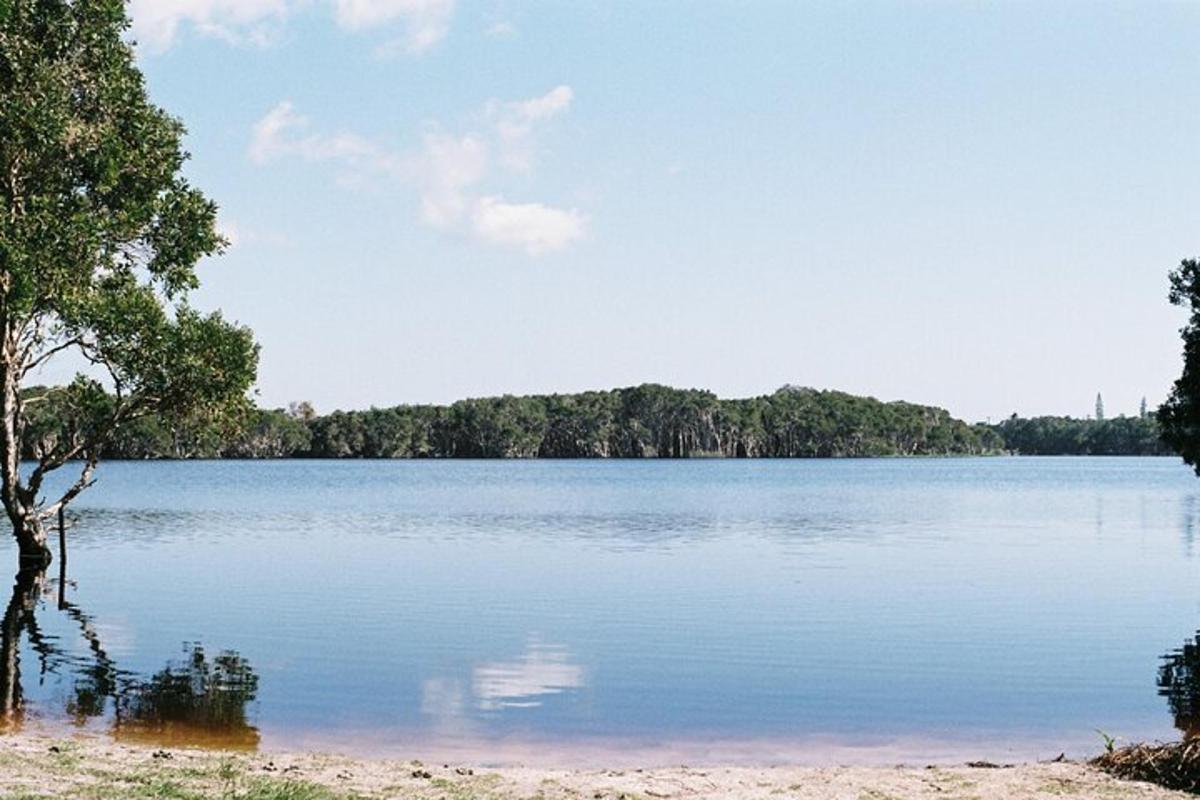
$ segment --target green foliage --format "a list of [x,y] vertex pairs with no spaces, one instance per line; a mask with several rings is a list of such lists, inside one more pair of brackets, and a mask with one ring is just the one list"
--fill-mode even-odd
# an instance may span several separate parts
[[[281,409],[251,409],[237,403],[214,415],[170,413],[137,417],[114,429],[101,445],[100,456],[107,459],[217,458],[278,458],[308,451],[311,437],[308,423]],[[115,398],[90,384],[80,387],[73,385],[65,387],[33,387],[23,392],[24,406],[29,412],[22,445],[22,458],[35,461],[40,454],[54,448],[60,442],[77,440],[79,428],[99,424],[110,411]],[[95,390],[95,395],[84,394],[87,404],[78,399],[84,388]]]
[[234,435],[215,450],[209,451],[212,455],[235,458],[281,458],[308,451],[311,444],[311,434],[308,424],[302,419],[282,410],[268,410],[258,409],[250,413],[244,424]]
[[[610,391],[463,400],[448,406],[404,406],[316,415],[309,403],[293,403],[289,409],[254,410],[240,416],[234,424],[218,427],[193,419],[144,418],[122,429],[106,446],[104,457],[120,459],[173,458],[685,458],[692,457],[767,458],[1015,454],[1030,455],[1167,455],[1154,415],[1097,420],[1050,416],[1008,419],[998,424],[966,424],[941,409],[902,402],[888,403],[838,392],[787,386],[768,396],[723,400],[708,392],[649,384]],[[26,394],[39,398],[37,424],[28,427],[25,452],[31,454],[41,441],[53,442],[78,424],[75,395],[62,388],[33,388]],[[102,406],[102,397],[87,401]]]
[[1174,305],[1185,307],[1189,313],[1187,322],[1180,332],[1183,340],[1183,362],[1182,374],[1175,382],[1167,401],[1158,409],[1157,417],[1161,427],[1163,440],[1200,474],[1200,260],[1186,259],[1170,275],[1169,301]]
[[[257,367],[257,348],[249,331],[214,314],[202,314],[187,304],[187,293],[199,285],[195,267],[200,258],[219,252],[223,243],[215,229],[216,206],[183,178],[182,123],[151,103],[125,36],[128,25],[123,0],[5,0],[0,6],[0,378],[0,446],[3,502],[24,550],[38,545],[40,521],[88,485],[91,468],[104,450],[120,440],[124,426],[140,427],[141,436],[162,437],[155,427],[227,432],[250,409],[245,397]],[[92,366],[71,385],[35,397],[21,390],[24,377],[66,351]],[[78,482],[56,503],[44,503],[38,495],[44,475],[75,459],[88,464]],[[18,449],[39,461],[24,486],[15,465]]]
[[723,401],[710,392],[650,384],[604,392],[461,400],[447,407],[407,406],[358,412],[337,412],[311,421],[312,441],[308,456],[340,458],[534,458],[832,457],[975,454],[995,451],[1002,444],[991,430],[957,421],[944,410],[905,403],[887,403],[837,392],[785,387],[769,396]]
[[1101,419],[1082,419],[1048,416],[1021,419],[1015,415],[991,428],[1003,439],[1005,449],[1023,455],[1167,455],[1169,450],[1160,437],[1159,426],[1153,417],[1120,417]]

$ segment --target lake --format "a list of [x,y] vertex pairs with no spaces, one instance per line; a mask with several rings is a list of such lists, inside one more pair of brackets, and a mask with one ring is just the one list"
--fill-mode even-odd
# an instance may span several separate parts
[[47,579],[10,604],[4,630],[20,661],[14,682],[26,709],[14,727],[69,728],[129,740],[242,747],[341,749],[370,754],[512,761],[883,761],[983,757],[1043,757],[1100,750],[1099,729],[1124,739],[1169,738],[1200,709],[1200,654],[1182,649],[1200,626],[1200,481],[1176,458],[987,458],[780,461],[226,462],[107,463],[74,508],[67,584],[58,586],[56,563]]

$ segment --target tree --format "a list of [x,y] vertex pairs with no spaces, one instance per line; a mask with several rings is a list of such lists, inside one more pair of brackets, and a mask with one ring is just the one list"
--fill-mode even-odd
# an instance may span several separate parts
[[287,415],[291,418],[297,420],[307,425],[311,423],[318,416],[312,404],[308,401],[294,401],[288,404]]
[[305,452],[310,448],[312,436],[308,425],[290,413],[279,409],[273,410],[260,409],[252,412],[235,440],[218,445],[217,454],[224,457],[257,459],[266,458],[284,458],[298,452]]
[[1095,419],[1102,422],[1105,418],[1105,412],[1104,405],[1101,394],[1097,393],[1095,404]]
[[[608,391],[463,400],[448,406],[411,406],[343,412],[314,417],[309,424],[310,447],[290,454],[322,458],[599,458],[782,457],[963,454],[993,453],[1005,447],[1000,431],[983,425],[971,426],[950,416],[946,410],[900,402],[888,403],[838,392],[787,386],[768,396],[726,400],[707,391],[646,384]],[[282,454],[282,449],[261,454]]]
[[[215,227],[216,206],[183,178],[182,123],[150,103],[130,45],[122,39],[129,25],[122,0],[0,0],[0,499],[13,529],[23,566],[44,566],[50,559],[44,524],[91,483],[103,447],[122,427],[154,414],[162,419],[213,422],[244,411],[257,366],[257,348],[248,329],[227,322],[218,314],[201,314],[187,303],[188,292],[198,286],[196,263],[224,247]],[[55,389],[55,402],[68,424],[36,439],[33,464],[22,474],[21,444],[38,402],[21,391],[31,373],[60,356],[73,359],[87,370],[68,385]],[[44,498],[46,476],[71,463],[80,469],[62,492]]]
[[1170,275],[1169,301],[1174,305],[1188,308],[1189,315],[1186,323],[1180,331],[1183,342],[1183,366],[1181,375],[1174,383],[1170,394],[1157,413],[1163,440],[1200,474],[1200,261],[1186,258]]

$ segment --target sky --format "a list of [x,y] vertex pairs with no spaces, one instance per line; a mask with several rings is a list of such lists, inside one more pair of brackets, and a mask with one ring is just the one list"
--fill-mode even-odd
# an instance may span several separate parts
[[1109,414],[1136,413],[1141,397],[1160,403],[1179,371],[1182,312],[1166,302],[1167,273],[1182,258],[1200,254],[1199,4],[1044,2],[526,2],[499,0],[131,0],[132,31],[151,97],[187,124],[188,177],[218,203],[229,251],[203,264],[195,303],[252,326],[262,347],[257,400],[268,407],[309,399],[320,412],[513,393],[567,392],[657,382],[735,397],[768,393],[788,383],[937,405],[971,421],[1017,414],[1090,414],[1101,391]]

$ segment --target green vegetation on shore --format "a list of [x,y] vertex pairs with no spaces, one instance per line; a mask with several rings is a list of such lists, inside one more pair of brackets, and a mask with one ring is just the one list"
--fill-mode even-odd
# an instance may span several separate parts
[[[249,329],[189,304],[189,294],[200,287],[196,264],[219,253],[227,243],[217,231],[217,206],[185,178],[184,125],[150,100],[129,35],[130,23],[123,0],[58,1],[0,0],[0,265],[0,504],[17,544],[21,565],[35,568],[51,562],[46,525],[91,484],[98,461],[124,426],[145,418],[236,418],[245,411],[257,371],[258,348]],[[47,418],[25,380],[43,369],[91,367],[54,392],[58,414]],[[57,484],[47,478],[67,466],[71,477]],[[19,454],[33,462],[27,470],[17,468]]]
[[1169,273],[1170,289],[1168,298],[1172,305],[1187,309],[1189,318],[1180,333],[1183,343],[1183,364],[1180,376],[1174,383],[1170,394],[1158,413],[1164,441],[1200,474],[1200,259],[1183,259],[1178,268]]
[[1014,416],[991,427],[1001,438],[1007,451],[1023,455],[1168,455],[1173,451],[1161,440],[1157,420],[1152,416],[1081,419],[1068,417],[1046,416],[1022,418]]
[[[759,458],[982,455],[1009,452],[1032,455],[1065,454],[1151,455],[1169,452],[1160,441],[1153,416],[1084,420],[1061,417],[1012,418],[995,425],[967,424],[939,408],[902,402],[885,402],[840,392],[786,386],[771,394],[747,399],[721,399],[710,392],[648,384],[608,391],[461,400],[448,406],[414,405],[317,415],[305,402],[283,409],[251,411],[235,424],[147,416],[124,427],[111,439],[103,456],[114,459],[213,458],[683,458],[704,457]],[[27,454],[86,422],[56,389],[35,389],[37,416],[27,430]]]
[[971,427],[941,409],[900,402],[886,403],[841,392],[785,387],[770,395],[725,401],[706,391],[676,389],[653,384],[616,390],[564,395],[486,398],[461,401],[446,407],[410,406],[345,413],[338,412],[312,420],[310,455],[321,457],[427,457],[516,458],[857,457],[870,456],[980,454],[995,450],[1000,443],[985,429]]
[[[988,426],[966,424],[941,409],[902,402],[886,403],[841,392],[785,387],[768,396],[724,401],[710,392],[649,384],[630,388],[565,395],[513,396],[463,400],[447,406],[406,406],[315,415],[305,403],[288,410],[255,410],[235,429],[146,417],[124,428],[111,441],[103,457],[119,459],[217,457],[266,458],[291,457],[334,458],[565,458],[844,457],[984,454],[1002,451],[1003,441]],[[29,426],[35,435],[52,436],[76,423],[68,412],[60,415],[56,389],[41,390],[40,423]],[[39,442],[32,439],[25,444],[31,453]]]

